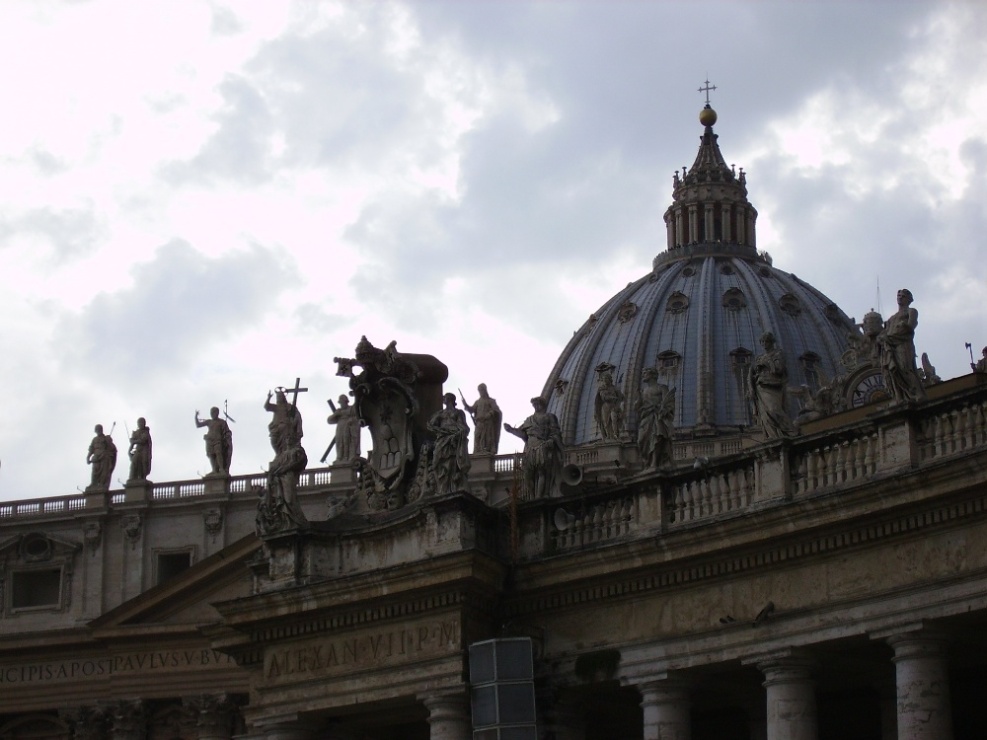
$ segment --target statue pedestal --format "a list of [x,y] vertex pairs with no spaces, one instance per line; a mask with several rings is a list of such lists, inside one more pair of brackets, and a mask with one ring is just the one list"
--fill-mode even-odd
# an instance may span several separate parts
[[125,502],[142,502],[150,500],[152,496],[152,482],[145,479],[143,480],[128,480],[125,484]]
[[230,475],[222,473],[211,473],[203,476],[204,486],[204,495],[227,495],[229,492],[229,487]]
[[351,484],[355,483],[357,479],[356,470],[356,465],[352,463],[339,463],[331,466],[330,470],[331,484],[335,485],[342,484]]

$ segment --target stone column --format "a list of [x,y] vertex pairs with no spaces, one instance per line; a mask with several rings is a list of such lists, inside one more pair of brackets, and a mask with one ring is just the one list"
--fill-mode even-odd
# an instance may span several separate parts
[[187,708],[193,712],[195,717],[198,740],[229,740],[233,730],[233,721],[237,709],[235,704],[226,694],[205,695],[184,701]]
[[689,685],[683,680],[667,677],[638,684],[643,712],[644,740],[691,740],[691,727]]
[[114,705],[110,713],[111,719],[111,728],[109,734],[110,740],[143,740],[146,736],[146,708],[141,700],[123,700]]
[[932,631],[920,630],[890,637],[887,641],[894,650],[893,661],[895,665],[897,705],[897,740],[952,740],[953,730],[946,656],[946,641],[942,635]]
[[811,659],[797,651],[791,650],[757,659],[755,664],[765,677],[763,684],[766,690],[767,740],[818,740],[817,707],[813,681],[810,673],[813,663]]
[[258,721],[247,737],[252,738],[256,737],[265,740],[313,740],[322,737],[317,731],[318,727],[311,722],[298,718],[286,718],[279,720]]
[[430,740],[470,740],[472,736],[472,726],[469,701],[464,691],[455,693],[429,695],[422,698],[422,702],[429,712],[428,720],[430,727]]

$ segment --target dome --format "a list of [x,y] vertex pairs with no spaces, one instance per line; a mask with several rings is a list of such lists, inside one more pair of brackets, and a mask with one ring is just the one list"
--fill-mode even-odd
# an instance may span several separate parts
[[[747,373],[753,358],[762,351],[758,340],[765,331],[773,332],[786,359],[790,387],[816,389],[841,373],[841,359],[857,331],[852,320],[820,291],[791,274],[774,267],[769,256],[756,250],[755,225],[757,213],[747,199],[746,176],[725,164],[710,123],[705,128],[696,159],[691,169],[673,175],[673,202],[666,212],[667,249],[654,259],[652,271],[626,287],[599,308],[575,334],[555,364],[543,390],[550,411],[559,416],[566,445],[588,444],[602,438],[593,416],[600,377],[607,369],[626,400],[626,432],[633,437],[637,426],[634,404],[645,368],[656,368],[661,382],[676,390],[675,435],[735,435],[753,424],[746,392]],[[791,418],[799,411],[794,394],[789,396]],[[716,121],[706,115],[702,122]]]

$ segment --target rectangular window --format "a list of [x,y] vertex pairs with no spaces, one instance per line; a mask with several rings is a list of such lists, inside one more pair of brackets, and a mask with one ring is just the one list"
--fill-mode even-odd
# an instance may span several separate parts
[[12,573],[11,608],[16,609],[22,609],[52,607],[60,607],[61,595],[61,578],[62,572],[60,568],[46,570],[16,571]]
[[176,553],[159,554],[157,560],[157,584],[160,584],[180,574],[189,568],[191,564],[192,553],[188,551]]

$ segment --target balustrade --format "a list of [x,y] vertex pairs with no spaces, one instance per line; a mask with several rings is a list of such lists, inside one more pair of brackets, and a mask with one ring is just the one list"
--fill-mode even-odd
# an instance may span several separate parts
[[715,468],[701,471],[685,479],[678,479],[667,484],[664,494],[667,524],[680,524],[708,517],[739,511],[747,508],[753,493],[754,467],[750,461],[743,461],[739,466],[727,468]]

